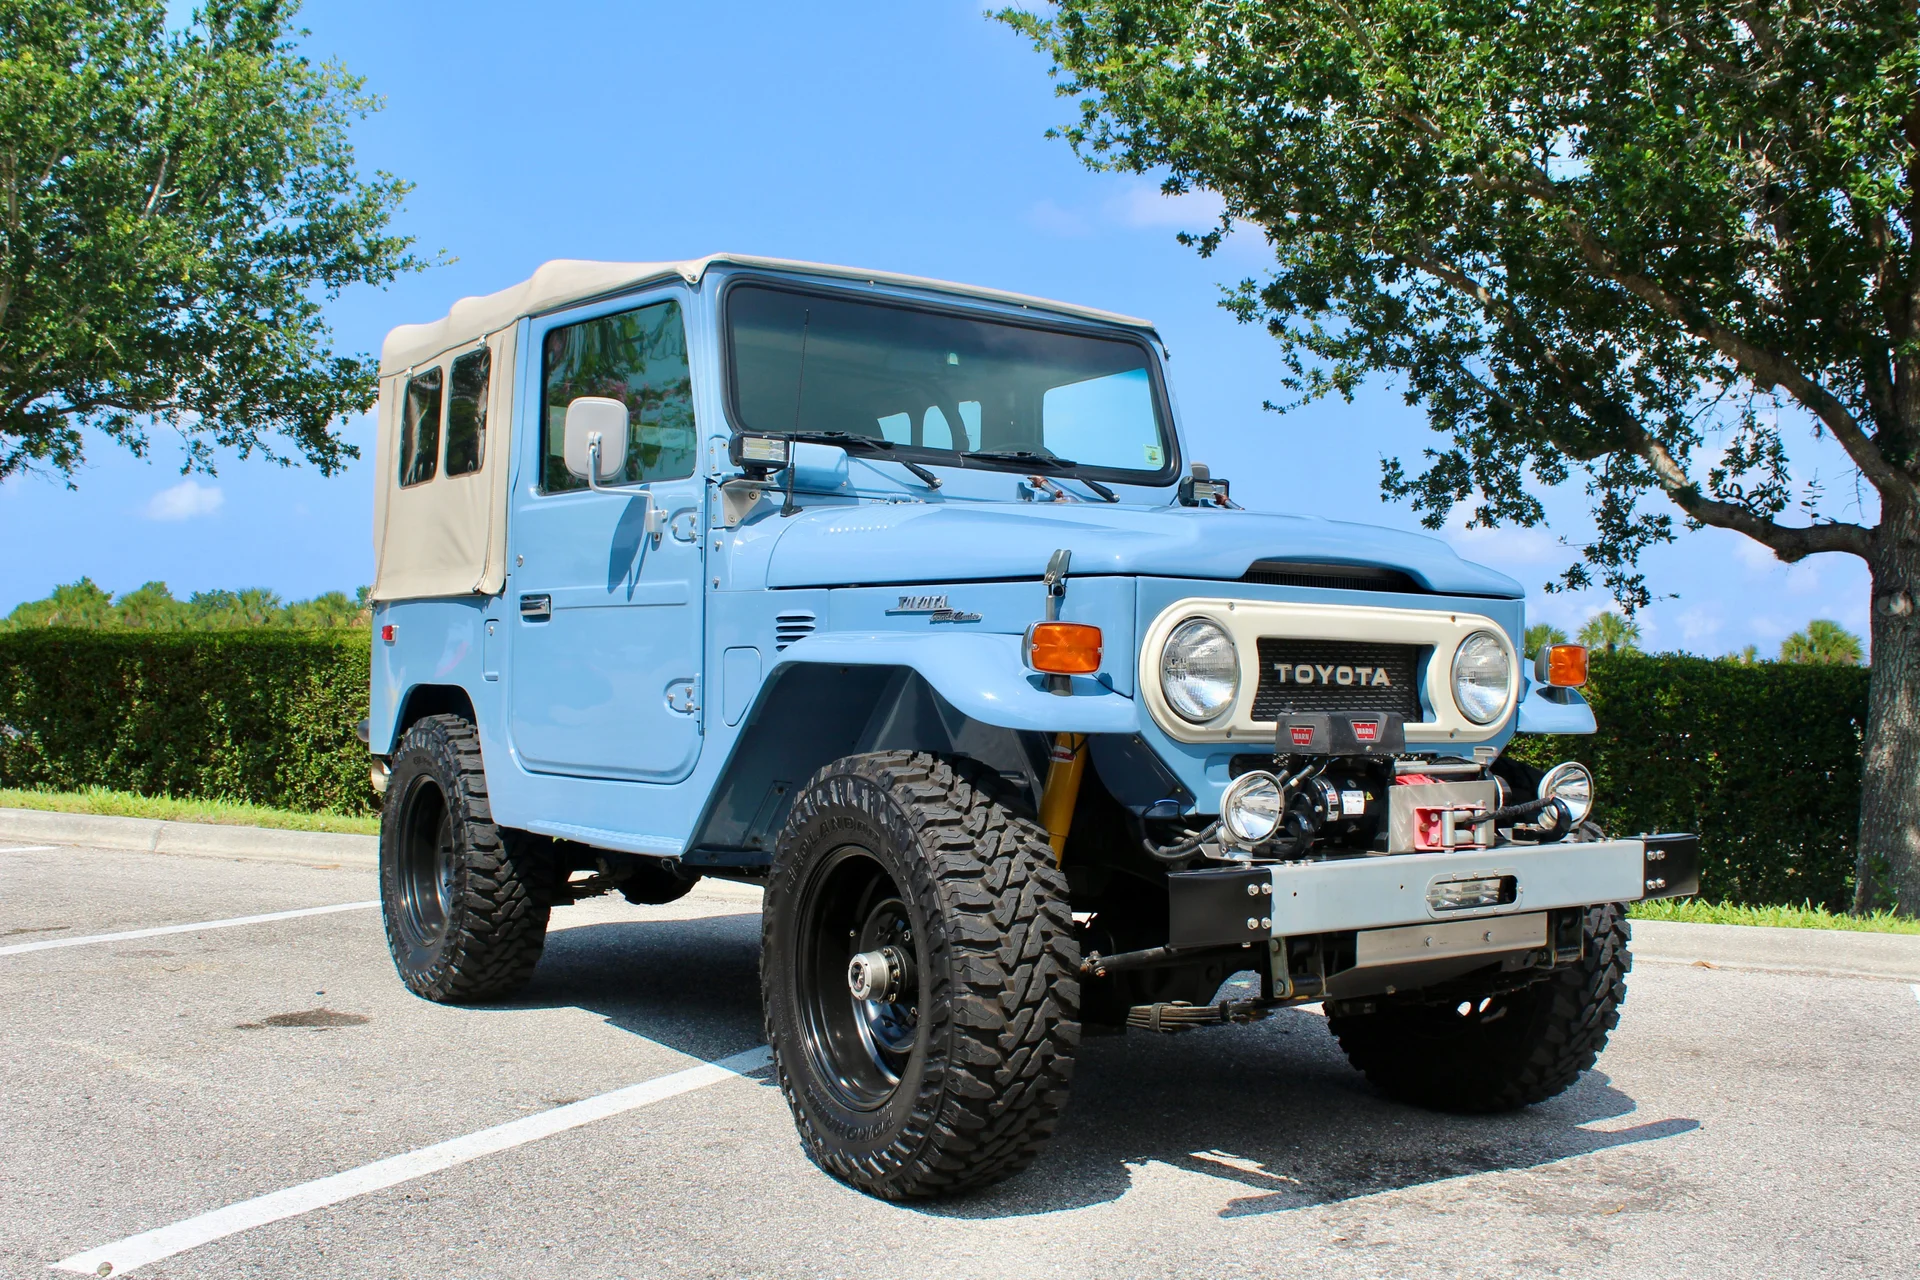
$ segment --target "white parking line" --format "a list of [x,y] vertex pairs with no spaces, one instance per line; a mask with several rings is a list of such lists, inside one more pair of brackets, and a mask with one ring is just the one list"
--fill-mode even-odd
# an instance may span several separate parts
[[292,910],[219,920],[18,944],[0,947],[0,956],[61,948],[242,926],[347,911],[374,908],[380,905],[378,901],[364,901]]
[[1920,1001],[1920,984],[1912,984],[1911,989],[1917,1001]]
[[55,1269],[84,1274],[117,1275],[236,1233],[315,1210],[724,1081],[740,1077],[769,1065],[770,1051],[764,1045],[721,1060],[701,1065],[249,1200],[91,1250],[52,1264]]
[[25,846],[0,848],[0,854],[46,851],[51,851],[64,846],[40,845],[38,846]]

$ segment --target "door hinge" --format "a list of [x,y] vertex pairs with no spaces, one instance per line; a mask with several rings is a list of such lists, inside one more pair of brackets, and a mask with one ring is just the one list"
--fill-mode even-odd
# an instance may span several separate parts
[[671,710],[684,714],[693,714],[699,710],[698,691],[698,683],[696,679],[689,678],[674,681],[666,687],[666,703]]

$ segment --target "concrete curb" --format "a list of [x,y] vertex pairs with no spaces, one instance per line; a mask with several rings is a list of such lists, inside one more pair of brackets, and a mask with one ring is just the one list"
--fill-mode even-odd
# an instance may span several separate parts
[[[0,808],[0,840],[196,857],[297,864],[312,867],[376,871],[378,867],[378,837],[348,834],[292,831],[248,826],[192,823],[8,808]],[[760,887],[707,878],[696,891],[701,895],[757,903],[763,895]]]
[[376,869],[378,861],[377,837],[337,833],[292,831],[248,826],[206,824],[7,808],[0,808],[0,839],[30,843],[45,843],[190,856]]
[[1720,969],[1796,973],[1825,976],[1920,982],[1920,935],[1884,934],[1848,931],[1637,920],[1632,922],[1634,960],[1662,964],[1681,964]]

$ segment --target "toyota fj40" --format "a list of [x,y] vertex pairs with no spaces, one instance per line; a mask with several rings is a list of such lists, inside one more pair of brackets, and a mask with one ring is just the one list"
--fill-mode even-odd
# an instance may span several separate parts
[[[1629,961],[1624,903],[1697,889],[1692,836],[1602,837],[1592,775],[1576,762],[1543,773],[1501,754],[1514,732],[1591,733],[1583,649],[1556,645],[1524,664],[1522,587],[1424,536],[1244,509],[1184,448],[1154,329],[1142,320],[1007,293],[839,267],[725,256],[664,264],[549,263],[526,282],[388,336],[381,363],[371,717],[386,932],[400,977],[423,998],[454,1002],[502,998],[529,980],[554,908],[595,892],[665,904],[707,876],[764,885],[762,996],[774,1067],[809,1156],[837,1178],[886,1198],[952,1193],[1000,1179],[1027,1164],[1057,1124],[1083,1029],[1189,1029],[1315,1001],[1353,1064],[1390,1096],[1468,1112],[1522,1106],[1564,1091],[1595,1059],[1616,1021]],[[1252,971],[1258,998],[1217,1000],[1228,977]]]

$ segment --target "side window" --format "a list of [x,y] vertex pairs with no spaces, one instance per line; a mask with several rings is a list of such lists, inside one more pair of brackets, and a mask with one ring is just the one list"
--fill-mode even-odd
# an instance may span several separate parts
[[407,383],[403,404],[399,458],[399,484],[404,487],[433,480],[437,469],[442,398],[442,372],[439,366],[415,373]]
[[487,404],[490,364],[490,350],[483,348],[462,355],[453,361],[447,423],[446,474],[452,476],[471,474],[480,470],[484,459]]
[[696,437],[685,334],[679,304],[671,300],[553,330],[546,335],[543,354],[542,488],[550,493],[585,488],[585,481],[571,476],[564,464],[564,422],[567,405],[578,396],[599,396],[621,400],[627,405],[629,439],[624,481],[629,483],[688,477],[693,473],[696,457]]

